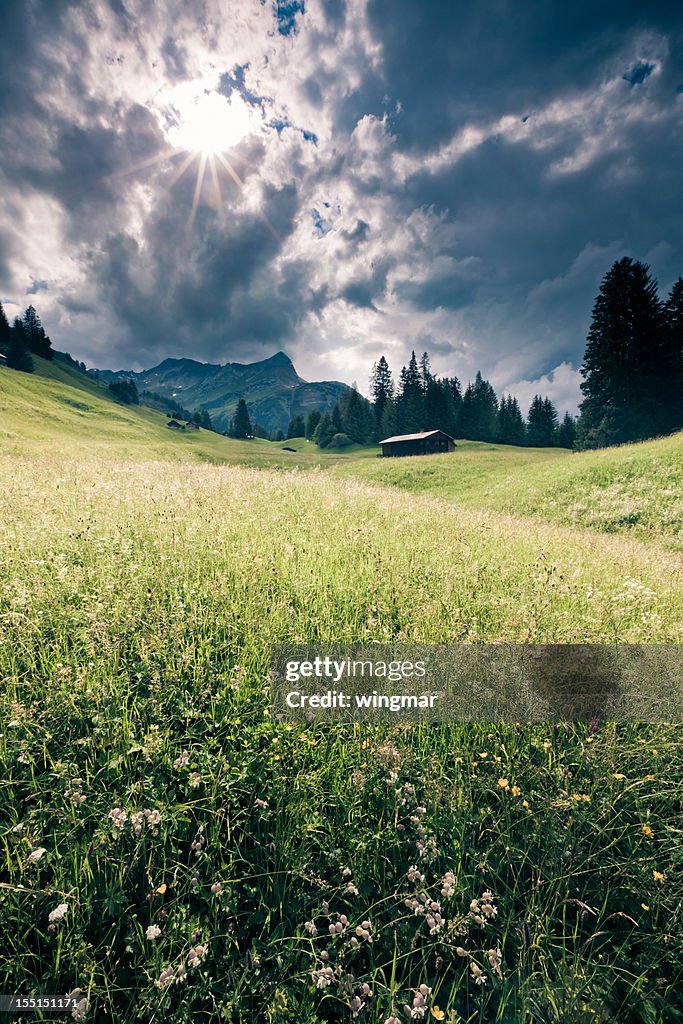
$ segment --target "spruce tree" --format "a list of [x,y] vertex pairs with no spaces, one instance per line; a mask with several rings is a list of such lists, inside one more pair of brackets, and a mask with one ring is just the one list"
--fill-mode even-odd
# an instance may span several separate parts
[[334,436],[339,433],[336,429],[331,416],[328,412],[324,412],[322,415],[314,434],[313,440],[319,447],[324,448],[328,447]]
[[541,448],[554,446],[556,442],[556,433],[558,426],[557,412],[549,398],[543,398],[537,394],[533,399],[528,413],[526,434],[528,446]]
[[665,375],[669,378],[662,382],[662,395],[666,408],[664,430],[669,431],[683,430],[683,278],[679,277],[673,286],[664,306],[666,338],[666,349],[664,363]]
[[246,438],[253,433],[252,426],[246,402],[243,398],[239,398],[234,416],[232,420],[230,433],[232,437],[242,439]]
[[579,425],[580,447],[597,447],[645,438],[657,434],[662,422],[662,368],[666,350],[663,310],[657,294],[657,286],[645,264],[626,257],[615,262],[604,278],[595,302],[581,373],[584,379],[580,386],[584,396]]
[[373,366],[370,381],[370,394],[372,399],[375,428],[375,440],[380,440],[382,419],[388,403],[393,396],[393,383],[391,371],[386,358],[382,355],[378,361]]
[[24,372],[31,373],[34,371],[34,364],[32,356],[24,341],[23,333],[12,329],[6,353],[7,362],[7,366],[12,369]]
[[469,383],[463,398],[460,420],[460,432],[466,439],[495,442],[497,434],[497,422],[498,404],[495,392],[491,384],[483,378],[478,370],[474,382]]
[[413,350],[408,366],[401,369],[399,395],[397,401],[397,415],[400,433],[412,433],[423,429],[424,409],[423,379]]
[[306,421],[306,430],[305,437],[312,440],[316,429],[321,417],[321,412],[318,410],[312,410],[309,414]]
[[558,447],[573,449],[576,438],[576,421],[567,411],[557,431],[557,438],[556,442]]

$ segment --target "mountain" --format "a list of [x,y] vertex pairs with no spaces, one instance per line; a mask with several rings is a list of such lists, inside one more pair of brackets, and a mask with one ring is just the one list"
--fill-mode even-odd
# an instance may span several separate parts
[[187,358],[168,358],[156,366],[142,372],[101,370],[91,371],[104,383],[133,378],[139,391],[146,390],[173,400],[192,412],[203,409],[208,411],[216,428],[225,432],[239,399],[244,398],[248,406],[251,419],[271,431],[286,430],[289,420],[300,414],[305,416],[314,409],[330,411],[348,388],[346,384],[336,381],[308,382],[298,375],[289,357],[282,351],[269,358],[252,363],[210,364]]

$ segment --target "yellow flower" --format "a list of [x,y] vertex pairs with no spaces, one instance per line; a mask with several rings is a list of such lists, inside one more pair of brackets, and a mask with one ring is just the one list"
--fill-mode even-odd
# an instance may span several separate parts
[[623,780],[625,779],[625,775],[621,773],[613,773],[613,778],[617,780]]
[[511,791],[513,795],[517,797],[521,794],[521,790],[519,786],[515,785],[514,784]]
[[488,753],[487,752],[483,752],[479,755],[481,759],[485,759],[488,757]]
[[646,781],[651,781],[655,780],[655,775],[653,774],[649,774],[645,776]]
[[651,750],[652,755],[654,756],[658,756],[658,750],[653,748]]
[[509,789],[509,782],[507,778],[500,778],[497,784],[500,789],[505,791]]
[[646,911],[647,911],[650,909],[649,905],[645,903],[641,903],[641,908]]
[[643,834],[648,837],[653,837],[654,833],[651,827],[647,824],[642,824],[642,830]]
[[658,882],[663,882],[665,879],[665,874],[654,869],[652,873],[653,875],[653,879]]
[[583,794],[581,798],[583,802],[591,802],[591,796],[587,794]]
[[435,1005],[431,1008],[431,1015],[437,1020],[441,1021],[445,1019],[445,1011],[441,1010],[439,1006]]

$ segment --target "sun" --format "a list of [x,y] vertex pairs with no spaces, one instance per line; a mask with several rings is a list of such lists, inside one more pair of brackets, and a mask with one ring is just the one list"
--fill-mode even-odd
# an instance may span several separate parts
[[188,83],[175,89],[173,95],[169,96],[164,111],[164,129],[167,140],[174,148],[207,155],[222,153],[234,147],[249,135],[258,131],[262,123],[262,116],[259,109],[247,103],[237,92],[227,97],[200,83]]

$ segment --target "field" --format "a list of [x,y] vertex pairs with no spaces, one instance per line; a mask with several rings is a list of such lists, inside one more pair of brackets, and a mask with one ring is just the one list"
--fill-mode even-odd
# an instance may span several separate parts
[[[350,726],[300,726],[273,721],[268,710],[269,645],[277,641],[565,642],[681,642],[683,630],[680,541],[681,438],[588,455],[462,445],[455,454],[383,464],[370,449],[328,455],[301,441],[292,454],[269,442],[235,442],[207,433],[175,437],[157,413],[115,406],[98,386],[0,371],[0,518],[0,677],[3,682],[0,911],[4,940],[0,959],[1,991],[62,993],[79,988],[83,1019],[119,1022],[317,1021],[588,1022],[663,1024],[682,1020],[681,729],[677,724]],[[621,495],[639,502],[634,522],[624,515]]]

